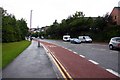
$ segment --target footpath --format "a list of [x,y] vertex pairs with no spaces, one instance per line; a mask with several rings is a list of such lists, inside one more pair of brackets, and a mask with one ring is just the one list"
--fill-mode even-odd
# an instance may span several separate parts
[[[52,64],[52,63],[49,58],[44,49],[42,46],[38,47],[38,43],[36,41],[32,41],[31,45],[24,51],[11,63],[2,71],[2,74],[3,80],[16,80],[17,77],[18,80],[22,79],[20,80],[29,80],[33,79],[33,80],[37,79],[38,80],[42,80],[47,79],[56,80],[58,76],[57,76]],[[3,78],[8,78],[6,79]],[[28,78],[30,79],[27,79]],[[42,79],[43,78],[45,79]]]

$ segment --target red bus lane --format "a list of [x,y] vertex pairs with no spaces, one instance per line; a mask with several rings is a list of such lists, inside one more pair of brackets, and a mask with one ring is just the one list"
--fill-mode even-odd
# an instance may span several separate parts
[[47,48],[52,55],[56,57],[56,58],[62,65],[66,70],[67,73],[68,71],[68,73],[73,79],[76,78],[111,78],[118,79],[118,77],[109,72],[102,68],[97,65],[96,65],[92,63],[86,59],[82,57],[81,57],[78,55],[73,53],[73,52],[66,49],[57,45],[41,41],[41,42],[44,46],[45,47]]

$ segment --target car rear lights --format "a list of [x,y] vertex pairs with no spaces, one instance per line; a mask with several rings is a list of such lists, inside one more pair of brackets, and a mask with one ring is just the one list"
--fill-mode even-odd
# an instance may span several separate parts
[[120,47],[120,44],[118,44],[118,47]]

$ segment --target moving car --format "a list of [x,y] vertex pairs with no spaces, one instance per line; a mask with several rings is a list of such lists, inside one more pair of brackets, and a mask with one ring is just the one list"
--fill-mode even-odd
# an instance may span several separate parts
[[80,44],[82,42],[77,38],[71,38],[70,41],[71,43]]
[[63,41],[70,41],[70,35],[64,35],[63,37]]
[[109,43],[109,49],[112,49],[110,50],[115,49],[120,49],[120,37],[115,37],[111,38],[111,39]]
[[88,36],[80,36],[78,37],[81,42],[87,42],[92,43],[92,39]]

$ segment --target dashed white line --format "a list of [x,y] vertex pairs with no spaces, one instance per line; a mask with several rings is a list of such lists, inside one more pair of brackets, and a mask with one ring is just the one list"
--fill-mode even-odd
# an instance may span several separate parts
[[97,65],[100,63],[97,62],[92,60],[88,60],[91,62]]
[[[67,49],[66,47],[65,49]],[[64,48],[64,47],[63,46],[63,48]]]
[[86,57],[82,55],[78,55],[81,56],[83,58],[84,58]]
[[67,50],[71,51],[73,50],[69,49]]
[[76,54],[77,54],[77,52],[73,52]]
[[110,53],[115,53],[119,51],[112,51],[111,49]]
[[57,47],[53,45],[50,45],[52,46],[48,46],[51,47]]
[[115,75],[119,77],[120,77],[120,74],[115,71],[111,69],[106,69],[106,70]]

